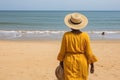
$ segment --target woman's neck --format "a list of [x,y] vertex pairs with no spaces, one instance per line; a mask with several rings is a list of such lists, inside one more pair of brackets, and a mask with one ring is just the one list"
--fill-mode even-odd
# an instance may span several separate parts
[[77,34],[81,33],[83,32],[79,30],[75,30],[73,28],[71,32]]

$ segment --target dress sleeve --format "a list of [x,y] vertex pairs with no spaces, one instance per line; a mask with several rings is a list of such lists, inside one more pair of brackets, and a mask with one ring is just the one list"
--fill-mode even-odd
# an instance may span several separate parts
[[66,42],[65,33],[64,36],[63,35],[61,46],[60,51],[57,57],[57,60],[62,61],[63,61],[65,55],[66,49]]
[[93,54],[90,44],[90,39],[88,35],[88,34],[84,37],[86,37],[85,42],[85,54],[87,58],[89,64],[96,62],[97,60],[96,56]]

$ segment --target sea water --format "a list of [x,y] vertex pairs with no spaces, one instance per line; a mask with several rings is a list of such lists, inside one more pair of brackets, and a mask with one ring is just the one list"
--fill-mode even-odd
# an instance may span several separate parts
[[[120,11],[0,11],[0,39],[3,40],[52,40],[59,40],[63,37],[62,36],[66,31],[70,31],[70,30],[64,23],[64,17],[68,14],[75,12],[78,12],[85,15],[88,19],[89,20],[88,24],[82,31],[88,32],[88,35],[89,33],[91,39],[99,40],[111,39],[115,39],[119,40],[120,38]],[[102,32],[106,33],[104,34],[106,35],[102,35]]]

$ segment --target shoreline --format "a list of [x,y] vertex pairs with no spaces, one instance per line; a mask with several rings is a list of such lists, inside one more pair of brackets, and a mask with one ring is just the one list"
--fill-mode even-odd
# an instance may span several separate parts
[[[29,31],[25,30],[27,31],[22,30],[24,31],[20,30],[14,30],[8,31],[10,30],[6,31],[8,30],[0,30],[0,40],[54,40],[58,39],[56,40],[61,40],[62,37],[65,32],[66,32],[68,31],[60,30],[40,30],[42,31],[37,30],[33,31],[35,30],[32,31],[28,30]],[[84,31],[82,32],[87,32],[92,40],[110,40],[108,39],[113,40],[120,40],[120,32],[119,30],[117,31],[114,30],[112,31],[107,30],[109,31],[103,31],[97,30],[99,31]],[[104,32],[104,35],[101,34]]]
[[[46,39],[38,39],[34,40],[36,39],[32,39],[26,40],[28,39],[24,40],[1,40],[0,38],[0,41],[4,41],[13,42],[55,42],[53,41],[57,42],[61,42],[62,41],[62,37],[61,39],[55,39],[57,40],[53,39],[48,39],[50,40]],[[97,40],[94,39],[89,40],[92,42],[120,42],[120,40],[118,39],[107,39],[101,40],[103,39],[95,39]]]

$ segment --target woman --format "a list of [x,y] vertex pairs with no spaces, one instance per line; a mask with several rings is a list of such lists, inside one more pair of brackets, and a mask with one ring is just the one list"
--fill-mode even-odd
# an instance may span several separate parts
[[88,21],[87,18],[83,15],[79,13],[71,13],[73,14],[69,14],[65,17],[65,21],[64,19],[66,25],[70,28],[71,28],[71,31],[65,33],[63,37],[60,51],[57,58],[60,62],[60,64],[64,69],[64,76],[65,80],[87,80],[88,78],[88,74],[89,64],[91,65],[90,72],[93,73],[94,73],[94,62],[98,61],[97,60],[93,53],[92,52],[91,48],[90,47],[90,40],[88,34],[84,32],[82,32],[79,30],[83,28],[87,25]]

